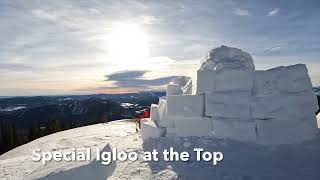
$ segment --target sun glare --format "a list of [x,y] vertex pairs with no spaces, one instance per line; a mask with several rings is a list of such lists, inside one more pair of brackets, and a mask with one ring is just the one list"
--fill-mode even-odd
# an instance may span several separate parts
[[130,69],[131,68],[136,68],[136,66],[141,66],[146,60],[149,54],[148,49],[148,36],[141,27],[136,25],[130,24],[123,24],[114,27],[108,36],[107,46],[108,50],[108,55],[109,59],[115,64],[124,68]]

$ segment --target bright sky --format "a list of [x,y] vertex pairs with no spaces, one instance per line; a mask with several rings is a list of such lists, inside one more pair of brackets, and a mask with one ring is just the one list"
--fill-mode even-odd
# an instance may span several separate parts
[[243,0],[225,0],[181,1],[164,0],[136,1],[96,0],[90,1],[68,0],[54,1],[50,0],[0,0],[0,96],[31,95],[83,94],[96,93],[117,93],[156,89],[167,82],[173,77],[179,75],[185,75],[194,77],[197,69],[209,50],[223,44],[240,48],[250,53],[253,57],[257,69],[267,69],[275,66],[304,63],[308,66],[310,76],[315,86],[320,85],[320,38],[319,34],[320,24],[320,1],[282,0],[263,1]]

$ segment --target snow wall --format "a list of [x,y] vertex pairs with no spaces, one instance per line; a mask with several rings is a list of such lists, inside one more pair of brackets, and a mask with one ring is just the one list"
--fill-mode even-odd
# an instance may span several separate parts
[[197,86],[195,94],[192,91],[192,80],[188,77],[180,77],[167,86],[166,97],[161,98],[158,105],[152,105],[151,110],[151,121],[154,123],[148,123],[142,126],[142,136],[144,139],[165,136],[176,136],[180,137],[191,136],[210,136],[218,138],[227,138],[240,141],[251,142],[262,144],[288,144],[297,143],[314,138],[317,132],[317,122],[315,113],[318,109],[317,97],[312,90],[312,84],[305,64],[300,64],[284,67],[283,66],[263,71],[255,69],[252,58],[249,53],[244,52],[239,49],[222,46],[210,51],[207,59],[201,66],[197,73]]

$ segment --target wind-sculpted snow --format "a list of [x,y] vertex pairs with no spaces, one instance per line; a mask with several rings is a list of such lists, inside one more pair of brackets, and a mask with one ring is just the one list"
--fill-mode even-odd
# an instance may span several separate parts
[[250,54],[241,50],[242,49],[228,47],[226,46],[220,46],[220,47],[213,49],[209,52],[207,60],[203,63],[200,69],[200,70],[204,71],[209,70],[221,70],[225,68],[238,69],[255,69],[254,65],[253,60]]
[[[93,160],[92,162],[86,165],[80,166],[78,167],[60,171],[52,173],[45,177],[41,178],[38,179],[41,180],[64,180],[62,179],[71,180],[90,180],[88,179],[95,180],[99,180],[106,179],[112,175],[116,167],[116,163],[114,162],[111,164],[107,166],[103,166],[100,161],[97,161]],[[103,149],[101,152],[111,152],[112,150],[109,144],[107,144]]]

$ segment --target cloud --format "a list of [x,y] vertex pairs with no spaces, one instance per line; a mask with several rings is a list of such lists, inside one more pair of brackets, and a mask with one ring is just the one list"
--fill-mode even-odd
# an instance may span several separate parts
[[[256,56],[255,61],[257,67],[266,64],[270,67],[278,66],[282,63],[293,63],[292,58],[298,59],[294,63],[320,64],[318,59],[320,55],[319,20],[320,13],[315,2],[291,1],[282,2],[270,1],[236,1],[232,0],[220,1],[207,0],[202,3],[191,1],[179,2],[181,1],[134,1],[130,0],[116,1],[110,0],[80,1],[74,0],[48,1],[23,1],[1,0],[0,5],[0,20],[3,24],[0,28],[0,77],[2,84],[0,91],[0,95],[22,95],[27,91],[22,88],[33,90],[35,94],[40,92],[39,87],[45,85],[42,94],[49,94],[58,89],[62,93],[78,93],[70,90],[91,87],[92,91],[87,93],[96,93],[94,88],[106,86],[106,92],[113,86],[148,87],[166,80],[161,77],[184,75],[196,78],[196,69],[208,50],[222,44],[238,47],[247,51]],[[150,58],[142,65],[137,67],[115,66],[111,58],[108,58],[108,52],[106,38],[114,26],[119,23],[125,23],[141,25],[146,33],[150,36],[149,49]],[[109,77],[108,82],[103,81],[104,74],[121,70],[151,70],[132,73],[131,77],[126,77],[122,74]],[[320,80],[318,70],[310,71],[311,79],[319,85]],[[117,79],[120,75],[120,79],[112,81],[109,79]]]
[[233,13],[236,15],[243,16],[249,16],[250,14],[248,10],[237,8],[238,9],[234,9]]
[[108,80],[115,81],[113,80],[117,81],[119,80],[134,79],[141,78],[144,74],[148,72],[149,71],[140,71],[136,70],[138,71],[120,71],[104,76],[108,78]]
[[281,47],[279,46],[275,46],[273,47],[269,47],[264,49],[264,52],[276,52],[280,51]]
[[274,16],[278,14],[280,9],[278,8],[274,8],[272,11],[268,12],[267,16]]
[[110,88],[147,88],[147,89],[153,86],[161,86],[167,84],[173,79],[177,77],[178,76],[170,76],[152,79],[147,79],[143,76],[150,71],[141,71],[138,70],[134,71],[121,71],[110,74],[105,76],[107,79],[106,81],[113,81],[115,86]]

